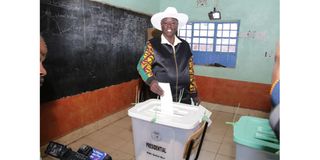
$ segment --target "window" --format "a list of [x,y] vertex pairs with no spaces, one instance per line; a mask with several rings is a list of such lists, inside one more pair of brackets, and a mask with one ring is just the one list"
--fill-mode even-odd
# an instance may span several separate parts
[[198,65],[204,65],[224,67],[234,68],[236,64],[237,47],[238,43],[239,22],[192,22],[179,29],[178,35],[189,43],[194,56],[194,63]]

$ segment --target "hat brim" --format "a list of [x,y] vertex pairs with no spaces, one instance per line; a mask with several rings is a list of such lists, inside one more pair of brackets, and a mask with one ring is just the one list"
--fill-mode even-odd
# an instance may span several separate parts
[[164,18],[173,17],[171,18],[176,18],[178,21],[178,28],[180,28],[186,25],[188,21],[188,16],[186,14],[182,13],[171,13],[159,12],[161,13],[154,14],[151,18],[151,22],[154,28],[155,28],[161,31],[162,30],[161,27],[161,20]]

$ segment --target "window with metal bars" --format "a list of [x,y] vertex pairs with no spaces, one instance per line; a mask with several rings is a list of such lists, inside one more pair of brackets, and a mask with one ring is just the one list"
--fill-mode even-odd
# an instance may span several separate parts
[[222,67],[235,68],[236,62],[238,44],[239,26],[240,22],[190,22],[185,26],[179,29],[178,35],[189,43],[194,57],[194,63],[197,65],[204,65]]

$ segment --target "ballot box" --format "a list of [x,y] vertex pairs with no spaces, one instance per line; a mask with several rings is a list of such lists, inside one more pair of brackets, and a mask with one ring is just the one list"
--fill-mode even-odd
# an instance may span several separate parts
[[144,102],[136,104],[136,105],[128,110],[128,114],[132,119],[132,125],[134,141],[135,153],[135,160],[175,160],[182,159],[183,154],[184,150],[184,146],[186,142],[188,137],[198,128],[204,117],[208,118],[211,116],[211,112],[206,109],[202,106],[196,106],[185,104],[173,102],[172,104],[173,113],[163,112],[161,109],[161,104],[160,100],[155,99],[151,99]]
[[279,160],[279,156],[278,152],[280,148],[279,147],[279,142],[269,124],[269,120],[267,119],[249,116],[241,116],[239,121],[234,124],[234,141],[236,144],[236,160]]

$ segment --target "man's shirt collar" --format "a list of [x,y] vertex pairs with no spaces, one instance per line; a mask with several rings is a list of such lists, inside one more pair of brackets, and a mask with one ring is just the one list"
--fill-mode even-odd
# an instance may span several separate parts
[[[162,33],[161,38],[161,44],[167,44],[172,45],[164,36]],[[174,35],[175,38],[173,46],[175,46],[180,43],[181,43],[181,40],[176,37],[178,36]]]

